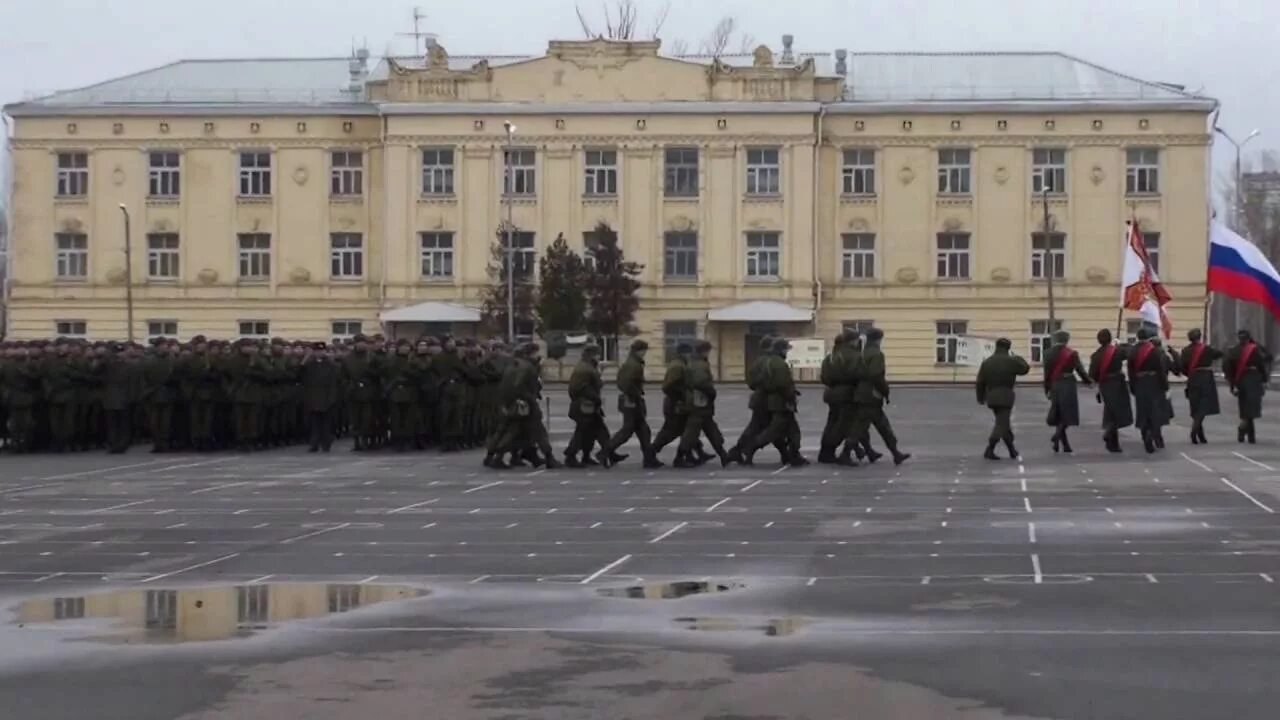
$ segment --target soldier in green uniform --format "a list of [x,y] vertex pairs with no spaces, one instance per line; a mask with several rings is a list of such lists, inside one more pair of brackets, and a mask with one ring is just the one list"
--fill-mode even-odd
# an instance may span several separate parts
[[609,435],[604,423],[604,415],[602,397],[603,382],[598,368],[600,348],[596,345],[587,343],[582,349],[581,358],[571,374],[568,387],[569,401],[568,417],[576,423],[574,433],[564,453],[565,465],[572,468],[582,467],[585,459],[589,458],[593,445],[599,443],[601,450],[597,459],[599,463],[607,467],[613,463],[607,451],[609,446]]
[[243,340],[238,344],[239,354],[230,362],[227,377],[230,383],[230,394],[233,405],[235,442],[239,451],[246,452],[264,448],[263,427],[263,407],[267,390],[272,378],[272,372],[268,360],[263,356],[261,347],[253,341]]
[[417,365],[416,379],[419,397],[419,408],[415,419],[417,424],[415,446],[421,449],[429,447],[438,440],[437,419],[439,413],[440,391],[440,382],[435,360],[440,348],[433,338],[422,338],[415,345]]
[[1272,364],[1272,356],[1267,350],[1255,342],[1247,330],[1240,330],[1237,334],[1239,342],[1227,351],[1223,364],[1223,371],[1232,394],[1237,398],[1239,415],[1238,442],[1256,443],[1255,420],[1261,417],[1262,404],[1269,380]]
[[408,340],[402,340],[397,344],[395,354],[389,359],[384,374],[384,385],[386,389],[388,406],[390,410],[389,423],[391,444],[398,453],[408,450],[413,440],[414,421],[413,414],[419,399],[416,384],[416,373],[415,362],[411,355],[411,346]]
[[1073,453],[1067,433],[1068,427],[1079,426],[1079,408],[1076,376],[1088,387],[1091,382],[1077,352],[1067,346],[1071,336],[1066,331],[1059,331],[1053,335],[1054,345],[1045,352],[1043,359],[1045,396],[1051,403],[1045,422],[1056,430],[1051,440],[1054,452]]
[[820,381],[824,387],[823,401],[827,406],[827,416],[820,442],[818,462],[824,464],[834,464],[838,462],[837,450],[849,429],[846,421],[851,423],[852,415],[844,409],[852,406],[852,396],[855,385],[852,378],[841,371],[840,355],[847,338],[843,332],[834,338],[832,351],[823,360],[820,372]]
[[145,358],[142,367],[145,403],[147,410],[153,453],[162,453],[175,449],[172,436],[175,418],[175,406],[180,396],[180,373],[176,357],[176,346],[161,342],[154,345],[154,351]]
[[333,359],[331,351],[322,343],[317,343],[311,352],[301,362],[301,388],[309,435],[309,452],[330,452],[333,439],[333,424],[336,410],[341,405],[341,368]]
[[193,447],[198,451],[209,451],[216,447],[215,421],[218,399],[223,383],[221,375],[222,367],[219,357],[213,352],[203,336],[198,336],[192,339],[194,350],[191,356],[182,366],[182,379],[183,391],[188,403],[190,437]]
[[132,369],[129,364],[123,347],[117,344],[108,348],[106,353],[99,361],[97,367],[102,387],[101,403],[104,412],[108,451],[112,454],[121,454],[127,451],[131,440],[131,421],[130,394]]
[[1167,396],[1169,389],[1167,360],[1159,344],[1154,342],[1155,332],[1145,327],[1138,331],[1138,341],[1130,351],[1128,359],[1128,371],[1131,391],[1134,397],[1135,426],[1140,430],[1145,450],[1149,454],[1164,447],[1162,428],[1169,422],[1169,407]]
[[694,467],[692,460],[695,446],[701,435],[705,434],[723,467],[728,465],[731,460],[725,449],[723,436],[714,418],[716,393],[714,378],[708,359],[708,355],[713,345],[703,339],[695,344],[693,356],[685,370],[683,383],[685,392],[684,405],[687,415],[677,455],[676,467]]
[[445,452],[454,452],[462,449],[464,439],[463,412],[466,395],[465,389],[466,377],[462,359],[459,355],[455,341],[451,338],[445,338],[440,354],[435,357],[434,362],[440,382],[440,408],[438,422],[442,438],[441,449]]
[[1119,431],[1133,424],[1133,415],[1129,387],[1125,373],[1130,348],[1113,343],[1112,331],[1104,328],[1097,333],[1099,347],[1091,356],[1089,376],[1098,388],[1096,398],[1103,406],[1104,444],[1108,451],[1114,453],[1123,452],[1120,444]]
[[648,423],[644,389],[645,356],[648,350],[647,342],[638,339],[632,342],[629,355],[618,370],[616,381],[619,392],[618,406],[623,425],[609,441],[607,455],[612,456],[634,434],[639,442],[644,460],[642,465],[649,470],[663,467],[654,450]]
[[1188,401],[1192,423],[1190,434],[1192,444],[1207,444],[1203,424],[1206,417],[1220,414],[1220,404],[1213,365],[1224,356],[1220,350],[1203,341],[1201,330],[1193,329],[1187,334],[1190,344],[1183,348],[1180,354],[1179,363],[1186,378],[1184,393]]
[[[769,425],[771,417],[768,407],[768,399],[764,387],[766,381],[770,355],[773,351],[774,338],[769,335],[761,339],[759,347],[760,353],[746,371],[746,382],[750,392],[748,406],[750,413],[749,420],[729,454],[733,461],[747,465],[753,464],[753,451],[748,452],[757,436]],[[781,457],[785,462],[786,450],[780,444],[777,448]]]
[[13,350],[4,371],[3,384],[8,411],[12,447],[15,452],[26,453],[35,449],[37,426],[35,408],[41,401],[42,381],[40,364],[32,357],[33,349],[20,347]]
[[890,389],[886,377],[886,367],[884,355],[880,347],[884,334],[880,328],[872,328],[867,332],[865,345],[858,354],[855,369],[857,384],[854,396],[854,418],[846,444],[846,454],[867,436],[871,427],[875,427],[893,457],[895,465],[900,465],[912,456],[901,451],[891,425],[884,411],[884,405],[889,402]]
[[64,341],[55,344],[53,355],[44,359],[42,370],[43,394],[48,405],[48,411],[50,435],[50,448],[53,452],[62,453],[73,450],[76,437],[76,397],[80,389],[76,381],[76,368],[70,357],[71,345]]
[[1016,399],[1014,388],[1018,377],[1029,374],[1030,366],[1027,361],[1011,353],[1011,340],[1002,337],[997,340],[994,354],[984,360],[979,369],[976,382],[977,402],[985,405],[993,412],[994,422],[983,457],[989,460],[1000,460],[995,450],[998,443],[1003,442],[1011,459],[1018,460],[1020,456],[1014,444],[1015,438],[1012,428],[1011,418]]
[[800,454],[801,434],[796,418],[797,400],[799,396],[790,365],[786,362],[786,355],[790,348],[789,342],[784,338],[777,338],[766,360],[761,388],[765,393],[770,422],[762,432],[754,438],[745,453],[749,458],[760,448],[770,444],[780,444],[783,449],[782,462],[796,468],[810,463]]
[[376,430],[374,415],[375,407],[381,386],[381,364],[370,350],[367,338],[362,335],[356,337],[354,350],[348,355],[343,364],[351,430],[354,440],[353,451],[365,451],[373,448]]

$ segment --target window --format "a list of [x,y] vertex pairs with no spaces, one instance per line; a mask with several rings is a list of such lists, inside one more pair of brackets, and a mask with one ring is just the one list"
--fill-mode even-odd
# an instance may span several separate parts
[[[514,268],[513,279],[526,280],[532,277],[537,265],[537,260],[535,248],[535,236],[533,232],[518,231],[508,234],[510,238],[509,245],[511,249],[511,256],[514,262]],[[507,261],[504,253],[504,272],[507,267]]]
[[775,148],[748,148],[747,153],[747,187],[746,191],[748,195],[775,195],[780,193],[780,173],[779,150]]
[[747,249],[746,256],[746,275],[748,279],[777,279],[780,275],[780,234],[776,232],[748,232],[746,238]]
[[148,233],[147,238],[147,248],[148,278],[155,280],[175,280],[179,277],[180,269],[180,245],[178,233]]
[[617,362],[619,358],[618,350],[621,342],[620,338],[609,336],[598,336],[592,339],[600,349],[600,358],[602,362]]
[[842,177],[843,185],[842,192],[847,195],[872,195],[876,193],[875,176],[875,151],[870,149],[851,149],[843,151],[843,160]]
[[59,152],[57,157],[56,194],[60,197],[71,197],[84,196],[88,194],[89,171],[88,166],[88,155],[84,152]]
[[696,280],[698,272],[698,240],[696,232],[666,232],[664,236],[664,278],[668,280]]
[[55,322],[55,336],[59,337],[78,338],[83,338],[87,336],[87,322],[83,320],[59,320]]
[[[584,270],[590,273],[596,272],[596,251],[599,244],[596,230],[583,232],[583,250],[582,257]],[[609,229],[606,234],[612,239],[615,244],[618,244],[617,231]]]
[[352,584],[335,585],[327,585],[328,605],[329,613],[342,613],[359,608],[361,603],[360,594],[361,586]]
[[54,620],[79,619],[85,618],[85,599],[82,597],[59,597],[54,599]]
[[504,193],[510,195],[519,195],[528,196],[536,194],[536,151],[532,149],[512,149],[504,151]]
[[147,320],[148,339],[163,338],[176,338],[178,334],[178,320]]
[[1159,150],[1154,148],[1131,148],[1126,151],[1127,166],[1126,171],[1126,194],[1132,195],[1139,194],[1155,194],[1159,192]]
[[454,195],[454,150],[447,148],[437,148],[435,149],[423,149],[422,154],[422,195]]
[[55,238],[56,247],[55,264],[55,275],[58,280],[85,280],[88,275],[88,258],[87,235],[80,233],[56,233]]
[[1064,194],[1067,190],[1066,177],[1066,149],[1034,149],[1033,154],[1032,179],[1032,192],[1038,194],[1043,193],[1047,187],[1050,193]]
[[1152,271],[1158,275],[1160,270],[1160,244],[1161,234],[1157,232],[1149,232],[1142,235],[1147,252],[1148,258]]
[[848,320],[842,322],[842,331],[855,333],[860,336],[864,336],[870,329],[874,327],[874,320]]
[[362,322],[358,320],[336,320],[331,322],[331,338],[333,342],[347,341],[353,339],[362,333]]
[[937,278],[947,280],[957,280],[970,279],[970,236],[966,233],[939,233],[937,237]]
[[842,235],[842,277],[847,280],[866,280],[875,278],[875,235],[870,233],[850,233]]
[[335,279],[358,279],[363,277],[363,238],[361,233],[331,233],[331,277]]
[[453,247],[453,232],[422,232],[420,236],[420,270],[422,279],[443,279],[452,277],[454,260]]
[[178,594],[176,590],[148,590],[145,595],[146,610],[145,615],[145,625],[146,629],[176,630],[177,626],[178,606]]
[[363,153],[359,151],[334,151],[331,155],[331,196],[359,196],[363,194]]
[[270,323],[265,320],[239,320],[238,325],[239,336],[242,338],[259,339],[267,339],[270,335]]
[[674,360],[677,355],[677,347],[682,343],[687,343],[691,345],[697,340],[697,321],[676,320],[663,322],[664,362],[668,363]]
[[150,152],[148,156],[149,160],[149,196],[155,198],[177,198],[180,194],[180,155],[176,152]]
[[266,281],[270,279],[271,273],[271,235],[264,233],[243,233],[238,235],[239,263],[239,275],[241,280],[258,281]]
[[265,584],[257,584],[237,587],[237,604],[238,608],[237,619],[238,623],[258,624],[267,622],[269,618],[269,594],[270,586]]
[[961,337],[967,334],[967,321],[937,321],[935,325],[935,363],[940,364],[956,364],[958,343]]
[[613,150],[586,150],[585,155],[585,183],[584,194],[588,196],[611,196],[617,194],[617,152]]
[[1051,269],[1053,279],[1061,279],[1065,277],[1066,248],[1065,250],[1066,237],[1064,233],[1050,232],[1047,239],[1044,233],[1032,233],[1031,274],[1033,279],[1044,279],[1048,276],[1047,269]]
[[244,197],[267,197],[271,195],[271,152],[240,152],[239,157],[239,196]]
[[668,148],[665,152],[664,194],[668,197],[697,197],[699,193],[699,152],[697,148]]
[[1133,344],[1137,342],[1137,337],[1139,332],[1147,323],[1142,319],[1127,319],[1125,326],[1125,342],[1129,344]]
[[1033,320],[1030,324],[1030,362],[1034,364],[1042,363],[1044,355],[1051,346],[1053,332],[1063,329],[1063,321],[1059,320],[1054,323],[1052,332],[1050,328],[1049,320]]
[[968,195],[971,191],[970,187],[971,167],[971,151],[967,149],[939,149],[938,154],[938,193],[942,195]]

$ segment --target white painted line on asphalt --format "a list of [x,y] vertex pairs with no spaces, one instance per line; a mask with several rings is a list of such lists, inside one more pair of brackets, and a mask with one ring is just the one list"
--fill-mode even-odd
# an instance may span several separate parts
[[1265,470],[1272,471],[1276,469],[1269,465],[1253,459],[1239,452],[1232,451],[1232,454],[1248,462]]
[[784,465],[779,468],[771,473],[771,475],[776,476],[784,472],[789,469],[790,469],[790,465]]
[[815,585],[818,579],[817,577],[810,577],[806,583],[807,586],[811,586]]
[[67,573],[61,572],[55,572],[35,579],[31,582],[42,582],[60,577]]
[[1267,583],[1273,583],[1275,582],[1274,578],[1270,575],[1266,573],[1260,573],[1260,577]]
[[349,527],[352,524],[348,522],[337,525],[286,539],[281,541],[280,544],[291,544],[306,539]]
[[635,507],[631,507],[624,510],[623,513],[626,514],[634,512],[636,508]]
[[793,508],[789,507],[784,509],[784,513],[791,513],[793,510]]
[[176,529],[186,527],[188,523],[177,523],[166,527],[166,529]]
[[1024,497],[1024,506],[1027,513],[1032,513],[1033,511],[1029,498]]
[[379,577],[378,575],[372,575],[361,580],[356,584],[362,585],[371,583]]
[[924,576],[921,580],[921,585],[929,585],[931,581],[931,577],[929,576]]
[[480,508],[476,508],[469,511],[468,514],[476,514],[480,513],[481,509]]
[[504,481],[500,480],[472,488],[463,491],[462,494],[468,494],[482,490],[492,487],[498,486],[504,484]]
[[163,515],[175,513],[175,509],[164,509],[155,512],[152,514],[159,515]]
[[1027,493],[1028,491],[1027,482],[1025,478],[1020,478],[1021,492]]
[[1154,584],[1158,584],[1159,582],[1155,575],[1151,574],[1146,574],[1145,576],[1149,583]]
[[216,564],[238,557],[241,553],[233,553],[207,561],[188,566],[180,569],[152,576],[138,581],[141,583],[148,583],[177,575]]
[[17,493],[26,491],[58,486],[62,483],[54,482],[47,483],[0,490],[0,494]]
[[93,514],[111,511],[153,502],[156,500],[152,499],[147,499],[149,500],[144,500],[120,504],[108,507],[92,510],[87,514]]
[[320,514],[326,511],[325,510],[324,508],[319,508],[321,509],[316,509],[311,511],[309,514],[314,515]]
[[726,503],[732,498],[726,497],[707,508],[704,512],[710,513],[719,507]]
[[1043,580],[1043,575],[1041,569],[1039,554],[1032,554],[1031,557],[1034,575],[1034,584],[1041,584]]
[[609,564],[582,580],[579,584],[589,584],[600,577],[610,572],[630,560],[633,555],[627,554]]
[[516,527],[520,524],[518,522],[514,522],[509,524],[503,529],[511,529]]
[[429,500],[404,506],[387,511],[387,514],[395,514],[438,502],[439,498],[435,498]]
[[229,488],[242,486],[250,484],[251,481],[241,481],[216,485],[203,488],[190,492],[191,495],[207,493]]
[[1261,502],[1226,478],[1222,476],[1221,481],[1248,499],[1253,503],[1268,513],[1275,514],[1275,510]]
[[276,576],[273,574],[266,574],[268,575],[261,576],[250,581],[249,580],[249,584],[258,584],[264,582],[269,579]]
[[689,524],[686,520],[686,522],[682,522],[650,541],[650,544],[655,544],[679,531]]
[[468,584],[476,584],[481,583],[491,577],[490,575],[481,575],[471,580]]
[[552,508],[548,509],[545,514],[552,514],[557,512],[558,508]]
[[1201,462],[1193,458],[1186,453],[1182,451],[1181,456],[1186,460],[1208,472],[1213,472],[1212,468]]
[[948,521],[941,521],[941,527],[945,528],[948,527]]
[[1112,508],[1108,507],[1103,509],[1110,514],[1114,514],[1114,510]]
[[147,474],[164,472],[174,470],[204,466],[228,461],[229,460],[236,459],[235,456],[228,456],[195,462],[173,465],[147,470]]
[[599,521],[598,521],[588,527],[590,528],[588,529],[594,529],[600,527],[603,523]]
[[[525,474],[526,477],[534,477],[542,474],[546,472],[545,468],[532,471]],[[561,484],[566,484],[565,482]]]
[[740,490],[740,492],[746,492],[762,483],[764,479],[759,479],[745,487]]
[[269,522],[265,522],[257,525],[253,526],[253,529],[261,529],[269,526],[270,524]]
[[1026,470],[1025,465],[1021,464],[1019,464],[1019,473],[1021,474],[1025,474]]
[[774,521],[769,521],[762,527],[766,528],[770,528],[775,524]]
[[420,529],[428,529],[436,526],[437,524],[436,522],[432,522],[427,524],[426,524]]
[[158,459],[129,465],[105,467],[82,471],[38,478],[32,478],[41,481],[59,480],[75,478],[104,473],[108,473],[118,471],[160,464],[166,462],[171,462],[171,459]]
[[248,509],[240,509],[233,512],[232,515],[241,515],[250,512],[250,510]]
[[1122,523],[1117,521],[1112,524],[1117,528],[1122,528],[1124,527]]
[[1037,543],[1036,526],[1034,522],[1028,524],[1029,542],[1034,544]]
[[861,519],[860,521],[855,521],[853,522],[851,527],[855,527],[853,528],[859,527],[862,523]]

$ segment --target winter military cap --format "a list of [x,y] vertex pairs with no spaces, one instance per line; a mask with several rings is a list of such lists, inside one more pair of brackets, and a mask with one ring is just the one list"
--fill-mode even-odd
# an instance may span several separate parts
[[1058,331],[1054,333],[1053,338],[1054,342],[1062,344],[1069,342],[1070,338],[1070,334],[1065,331]]
[[788,350],[792,347],[786,338],[776,338],[773,344],[773,350],[776,352],[783,352]]
[[694,345],[695,352],[702,353],[708,352],[713,348],[712,344],[708,341],[704,340],[700,340]]
[[762,338],[759,346],[761,350],[770,350],[774,345],[775,339],[771,336],[767,336]]
[[634,352],[647,350],[649,346],[647,342],[641,339],[635,339],[631,344],[631,350]]
[[682,342],[677,344],[676,350],[678,355],[689,355],[692,351],[692,346],[686,342]]
[[599,354],[600,350],[599,346],[593,343],[586,343],[582,348],[582,354],[587,355],[595,355]]
[[884,338],[884,333],[882,329],[873,327],[867,330],[866,337],[869,341],[878,341]]
[[997,349],[1009,350],[1012,345],[1010,338],[1001,338],[997,339],[996,344]]

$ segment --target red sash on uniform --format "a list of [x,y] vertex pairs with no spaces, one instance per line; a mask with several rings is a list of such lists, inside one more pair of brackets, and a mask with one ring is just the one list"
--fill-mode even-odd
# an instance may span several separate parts
[[1196,370],[1199,366],[1199,362],[1205,350],[1206,346],[1204,343],[1197,343],[1192,346],[1192,350],[1190,356],[1189,367],[1185,369],[1188,374]]
[[1108,372],[1113,359],[1117,350],[1117,346],[1113,344],[1107,346],[1101,359],[1098,380],[1100,384],[1105,381]]
[[1235,369],[1233,384],[1238,385],[1249,366],[1249,362],[1257,346],[1255,342],[1250,342],[1242,348],[1238,363]]
[[1051,382],[1055,382],[1062,377],[1064,372],[1070,364],[1075,351],[1064,345],[1062,348],[1055,364],[1051,371],[1050,378]]

